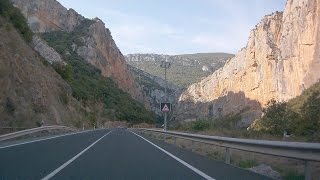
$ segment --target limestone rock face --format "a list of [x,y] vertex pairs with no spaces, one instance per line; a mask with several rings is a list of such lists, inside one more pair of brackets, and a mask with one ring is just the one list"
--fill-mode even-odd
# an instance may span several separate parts
[[61,57],[59,53],[58,53],[51,47],[42,39],[38,36],[34,36],[32,40],[33,48],[43,57],[51,64],[55,62],[63,63],[64,62]]
[[242,49],[229,61],[221,68],[200,82],[192,85],[179,97],[179,103],[178,119],[182,120],[203,117],[207,117],[212,118],[226,115],[230,113],[243,111],[243,119],[245,124],[249,124],[255,118],[261,116],[261,108],[265,106],[268,101],[273,98],[280,101],[289,99],[300,95],[304,89],[309,87],[320,79],[320,50],[319,46],[320,42],[320,0],[288,0],[284,12],[277,12],[264,17],[260,23],[252,30],[246,47]]
[[105,28],[105,25],[100,19],[96,18],[95,21],[89,28],[88,36],[85,38],[84,43],[85,45],[77,48],[77,53],[83,58],[92,64],[96,67],[101,70],[103,76],[107,77],[111,77],[117,83],[120,88],[129,93],[136,99],[140,101],[144,101],[144,98],[140,88],[135,82],[132,72],[128,70],[126,62],[122,54],[116,45],[110,33],[109,29]]
[[[79,47],[75,45],[73,47],[78,54],[87,61],[96,67],[101,70],[103,76],[112,78],[121,90],[129,93],[135,99],[143,103],[148,107],[147,98],[143,96],[142,90],[137,83],[135,83],[133,75],[128,69],[126,63],[122,54],[116,45],[111,35],[110,31],[106,28],[104,23],[100,19],[96,18],[94,23],[88,28],[88,36],[82,37],[83,42],[83,46]],[[12,0],[15,6],[20,9],[28,21],[29,25],[34,32],[41,32],[39,33],[54,31],[64,31],[71,32],[86,19],[73,10],[64,8],[60,3],[55,0]],[[47,54],[48,51],[46,51],[42,48],[40,54]],[[37,43],[41,41],[41,39],[36,39]],[[58,57],[53,54],[47,56],[53,56]],[[39,46],[35,46],[36,50]]]
[[11,0],[16,7],[19,8],[26,18],[30,27],[33,32],[44,32],[62,30],[68,31],[72,31],[76,26],[80,24],[84,17],[80,15],[72,9],[68,10],[55,0]]

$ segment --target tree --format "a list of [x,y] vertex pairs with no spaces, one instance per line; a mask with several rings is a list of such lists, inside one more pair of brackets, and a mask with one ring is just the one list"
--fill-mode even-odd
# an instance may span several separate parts
[[304,132],[300,132],[305,135],[313,135],[320,132],[320,93],[319,91],[315,91],[309,96],[307,100],[303,105],[301,109],[303,120],[301,123],[302,129],[300,130]]
[[296,126],[297,122],[299,122],[300,118],[299,114],[290,109],[287,104],[286,102],[278,102],[273,99],[272,100],[268,102],[267,108],[263,109],[264,115],[261,120],[262,129],[263,129],[270,133],[275,134],[281,135],[284,131],[291,132],[295,132],[297,128]]

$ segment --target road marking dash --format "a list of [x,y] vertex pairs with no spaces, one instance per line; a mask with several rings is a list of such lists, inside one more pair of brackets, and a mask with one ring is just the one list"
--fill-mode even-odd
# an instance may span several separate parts
[[89,146],[83,150],[75,156],[56,169],[52,172],[40,180],[48,180],[54,176],[67,166],[83,154],[98,142],[106,136],[110,134],[113,131],[110,131],[110,132],[106,134],[97,140]]
[[186,162],[175,156],[169,152],[167,151],[155,144],[143,137],[139,135],[134,132],[129,130],[132,133],[146,141],[157,148],[165,153],[174,159],[190,169],[207,180],[216,180],[198,169],[194,167]]

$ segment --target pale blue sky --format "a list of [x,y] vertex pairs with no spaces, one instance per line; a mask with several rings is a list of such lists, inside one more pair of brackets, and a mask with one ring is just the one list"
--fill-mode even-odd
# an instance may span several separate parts
[[79,13],[88,18],[98,17],[104,21],[107,28],[109,28],[116,43],[123,54],[136,53],[180,54],[190,53],[213,52],[222,52],[235,53],[246,45],[250,30],[266,15],[276,11],[283,11],[285,6],[286,0],[156,0],[73,0],[57,0],[63,5],[68,8],[73,8]]

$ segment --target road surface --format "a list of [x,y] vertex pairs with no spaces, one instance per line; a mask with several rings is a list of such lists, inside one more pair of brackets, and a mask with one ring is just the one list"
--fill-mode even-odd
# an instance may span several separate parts
[[269,178],[238,168],[218,162],[177,147],[147,137],[143,137],[128,130],[124,129],[106,129],[74,134],[22,144],[0,147],[0,180],[21,179],[81,179],[179,179],[183,180],[188,179],[235,179],[239,180],[269,179]]

